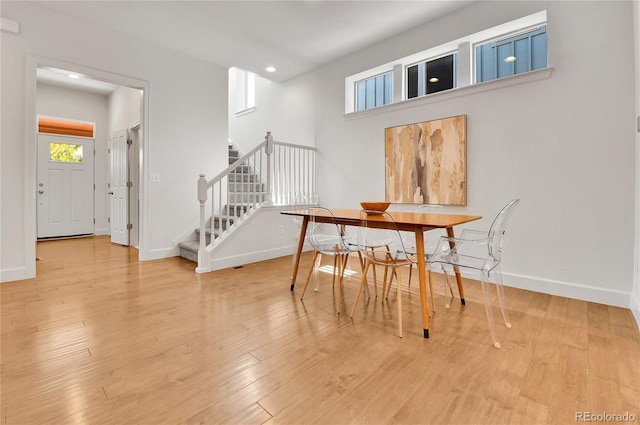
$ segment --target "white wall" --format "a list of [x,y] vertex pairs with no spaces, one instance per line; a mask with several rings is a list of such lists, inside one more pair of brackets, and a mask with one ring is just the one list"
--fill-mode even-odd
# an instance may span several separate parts
[[141,114],[142,94],[141,90],[119,86],[108,96],[109,116],[109,134],[116,131],[128,129],[133,124],[141,120]]
[[254,112],[238,116],[235,115],[236,105],[236,99],[234,95],[236,84],[236,73],[233,68],[229,70],[229,89],[231,94],[229,98],[229,132],[230,136],[243,152],[247,152],[263,141],[267,131],[271,131],[275,141],[311,146],[315,145],[313,131],[314,125],[313,102],[308,101],[313,98],[313,94],[308,85],[304,84],[299,85],[294,81],[284,85],[256,75],[256,107]]
[[[148,107],[145,125],[142,195],[145,200],[141,226],[140,259],[150,259],[176,255],[173,239],[198,222],[198,205],[196,195],[196,184],[199,172],[212,176],[225,167],[227,155],[227,69],[126,36],[118,34],[49,12],[28,2],[2,2],[2,16],[20,23],[20,32],[16,34],[2,32],[1,37],[1,149],[1,195],[2,215],[0,219],[2,237],[0,259],[1,281],[32,277],[35,273],[35,198],[31,198],[35,185],[35,137],[32,126],[32,118],[24,113],[35,100],[35,64],[50,62],[67,67],[78,67],[85,71],[95,70],[96,76],[113,75],[117,83],[126,79],[140,81],[148,86]],[[160,174],[160,183],[150,183],[149,173]]]
[[95,123],[95,140],[94,144],[95,152],[94,174],[95,190],[94,214],[96,219],[94,229],[94,234],[103,235],[109,233],[109,225],[107,221],[108,214],[107,183],[107,171],[108,115],[108,101],[107,96],[73,89],[38,83],[36,97],[36,111],[38,115],[86,121]]
[[[297,115],[313,114],[313,135],[318,151],[318,176],[320,200],[328,207],[359,207],[358,201],[365,199],[384,199],[384,128],[462,114],[467,114],[468,206],[447,208],[450,212],[482,214],[485,218],[474,227],[487,227],[498,210],[514,197],[523,199],[510,224],[504,260],[505,284],[628,308],[633,281],[634,211],[635,145],[634,92],[633,29],[632,2],[480,2],[390,39],[282,85],[282,91],[268,109],[254,113],[267,115],[260,120],[277,122],[292,112],[279,101],[300,93]],[[344,117],[344,78],[374,66],[544,9],[548,10],[549,66],[554,68],[550,78],[461,97],[442,95],[439,101],[415,102],[405,108],[392,107],[354,118]],[[615,75],[602,71],[604,63]]]
[[[211,270],[217,270],[278,257],[292,255],[296,250],[300,231],[301,219],[295,220],[290,216],[282,215],[281,212],[291,208],[286,206],[275,206],[273,207],[262,207],[246,218],[244,223],[229,238],[224,240],[215,250],[211,263]],[[296,282],[302,282],[304,273],[301,269]],[[250,249],[246,242],[250,240]]]
[[636,178],[635,195],[636,199],[635,210],[635,240],[634,263],[634,274],[632,294],[630,307],[640,328],[640,273],[639,269],[640,261],[640,1],[634,1],[633,5],[635,52],[635,69],[636,83],[635,87],[636,107],[635,109],[637,122],[636,135]]

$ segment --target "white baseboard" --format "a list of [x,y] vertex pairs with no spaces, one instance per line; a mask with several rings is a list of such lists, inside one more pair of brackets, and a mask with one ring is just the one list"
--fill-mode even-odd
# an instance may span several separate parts
[[[640,327],[640,319],[639,306],[630,306],[635,303],[631,298],[631,294],[623,291],[600,288],[579,284],[510,273],[504,272],[503,277],[503,282],[506,286],[552,295],[625,308],[630,308]],[[232,267],[292,254],[293,250],[292,246],[214,259],[212,264],[211,271]],[[477,279],[477,275],[462,273],[466,278]]]
[[594,287],[580,284],[540,278],[504,272],[503,275],[503,285],[512,287],[558,296],[603,304],[625,308],[629,308],[631,295],[630,293],[622,291]]
[[640,305],[638,305],[637,301],[632,295],[631,297],[631,301],[629,304],[629,306],[634,317],[639,330],[640,330]]
[[110,228],[97,228],[95,229],[94,230],[94,235],[98,236],[109,235],[110,233]]
[[143,261],[153,260],[172,257],[179,256],[179,249],[176,247],[168,247],[170,248],[165,248],[146,251],[145,253],[140,252],[140,260]]
[[35,276],[28,277],[26,271],[26,267],[21,267],[17,268],[0,270],[0,283],[2,283],[20,280],[24,280]]
[[212,260],[212,264],[211,271],[219,270],[232,267],[235,267],[264,260],[276,258],[289,255],[292,255],[293,247],[282,247],[280,248],[272,249],[261,251],[248,253],[234,256],[230,256],[222,258],[216,258]]
[[[541,278],[513,273],[503,272],[503,282],[504,286],[557,296],[602,304],[629,309],[632,302],[631,297],[631,293],[622,291],[596,287],[569,282]],[[461,274],[466,278],[480,280],[479,274],[466,272],[462,269]],[[495,281],[495,274],[490,275],[490,281]],[[440,272],[438,268],[433,271]]]

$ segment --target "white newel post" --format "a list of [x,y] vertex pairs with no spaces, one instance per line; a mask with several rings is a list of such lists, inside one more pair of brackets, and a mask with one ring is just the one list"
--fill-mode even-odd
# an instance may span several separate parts
[[267,157],[267,165],[266,188],[266,197],[262,205],[273,206],[272,187],[272,174],[271,170],[272,162],[271,156],[273,152],[273,138],[270,131],[268,131],[265,137],[266,145],[265,150]]
[[200,174],[198,181],[198,200],[200,204],[200,230],[199,239],[198,262],[197,272],[205,272],[210,270],[210,259],[206,252],[206,231],[205,204],[207,200],[207,181],[204,174]]

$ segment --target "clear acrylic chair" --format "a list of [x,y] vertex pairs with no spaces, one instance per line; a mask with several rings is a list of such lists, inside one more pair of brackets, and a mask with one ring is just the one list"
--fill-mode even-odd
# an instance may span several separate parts
[[[424,251],[427,259],[435,249],[438,241],[438,237],[442,235],[442,230],[431,230],[424,233]],[[402,232],[403,238],[407,252],[414,255],[417,255],[417,248],[415,244],[415,234],[406,232]],[[424,204],[418,206],[414,212],[428,214],[439,213],[443,213],[443,206],[435,204]],[[430,300],[431,308],[431,313],[435,312],[435,306],[431,270],[427,269],[430,288],[430,292],[431,296]],[[412,275],[413,266],[409,266],[409,276],[408,281],[410,287]]]
[[[353,319],[362,290],[367,284],[367,272],[371,266],[379,265],[384,266],[386,270],[391,269],[391,276],[396,275],[397,289],[398,321],[398,336],[403,337],[402,324],[402,311],[401,280],[399,274],[400,267],[409,266],[417,262],[417,257],[407,252],[404,246],[404,242],[395,222],[391,215],[386,212],[361,210],[361,225],[358,231],[358,243],[365,261],[361,280],[351,312],[351,316]],[[379,221],[385,222],[385,228],[379,228]],[[390,279],[389,286],[392,284]]]
[[[314,250],[313,260],[301,295],[301,299],[303,298],[313,274],[315,283],[315,287],[314,291],[318,292],[319,284],[319,274],[322,255],[328,255],[333,257],[333,288],[338,278],[337,293],[337,313],[341,314],[342,294],[342,283],[346,267],[349,254],[357,251],[357,246],[352,243],[352,237],[347,234],[344,226],[338,225],[331,210],[323,207],[309,207],[310,218],[307,228],[307,240]],[[318,219],[322,216],[322,220]]]
[[448,270],[458,268],[479,272],[485,309],[494,346],[499,349],[501,345],[497,339],[493,317],[491,297],[487,288],[491,272],[496,274],[496,286],[501,310],[506,327],[511,328],[510,320],[508,315],[502,281],[501,263],[502,257],[502,248],[506,225],[513,211],[521,200],[515,199],[507,204],[498,214],[494,220],[488,232],[481,232],[473,230],[463,230],[459,238],[441,237],[435,250],[426,260],[428,269],[437,264],[441,265],[446,275],[447,286],[451,289],[448,280]]

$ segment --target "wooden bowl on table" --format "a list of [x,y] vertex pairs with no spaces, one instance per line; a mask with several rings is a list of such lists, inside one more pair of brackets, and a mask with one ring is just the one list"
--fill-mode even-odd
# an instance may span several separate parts
[[391,203],[389,202],[367,201],[363,201],[359,203],[364,211],[365,210],[370,214],[382,214],[389,207]]

